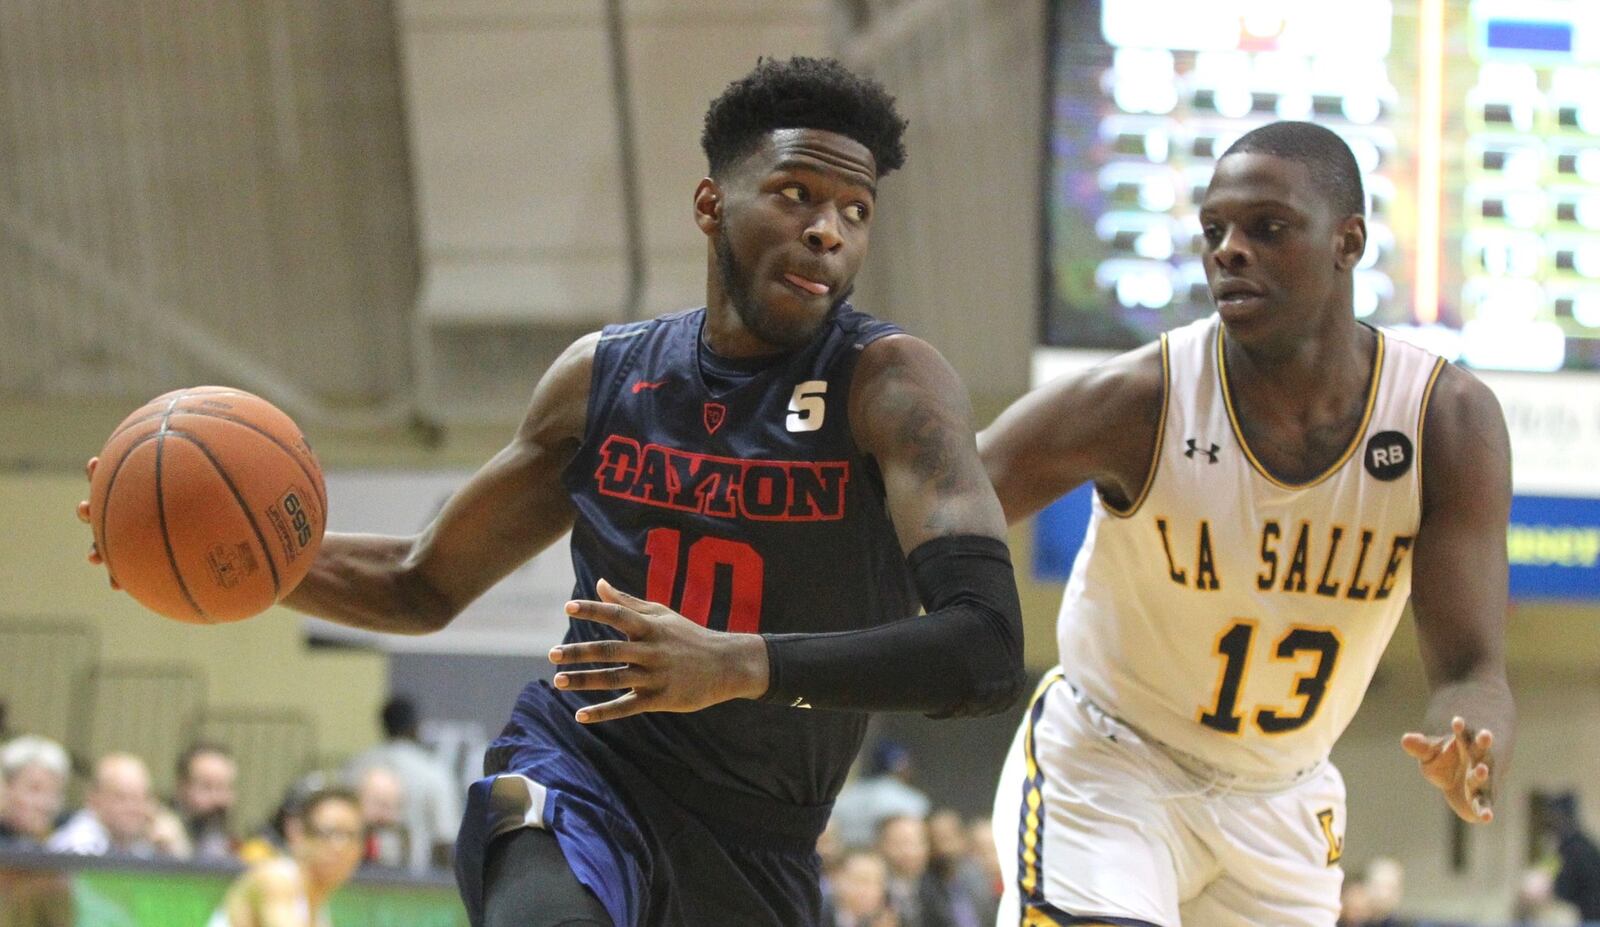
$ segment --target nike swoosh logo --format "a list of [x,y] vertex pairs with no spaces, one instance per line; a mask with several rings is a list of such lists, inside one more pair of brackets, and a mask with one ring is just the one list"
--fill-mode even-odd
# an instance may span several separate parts
[[633,394],[637,394],[646,389],[656,389],[662,386],[667,381],[641,381],[634,382],[631,390]]

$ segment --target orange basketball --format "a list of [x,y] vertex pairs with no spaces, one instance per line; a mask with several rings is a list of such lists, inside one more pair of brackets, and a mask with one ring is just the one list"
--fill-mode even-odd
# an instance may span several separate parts
[[321,545],[326,515],[326,491],[319,463],[297,425],[274,405],[249,393],[224,387],[204,386],[165,393],[133,412],[114,431],[102,449],[91,483],[90,517],[95,543],[113,579],[140,603],[164,616],[190,623],[227,623],[256,615],[284,597],[304,578]]

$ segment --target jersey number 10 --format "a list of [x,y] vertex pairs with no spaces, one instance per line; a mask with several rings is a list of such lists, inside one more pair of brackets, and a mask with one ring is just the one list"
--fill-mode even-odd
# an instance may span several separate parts
[[[1277,708],[1257,708],[1253,713],[1255,726],[1265,734],[1280,734],[1299,729],[1310,722],[1320,706],[1335,668],[1341,644],[1340,638],[1331,629],[1294,626],[1279,639],[1271,654],[1272,659],[1294,661],[1304,652],[1315,653],[1315,663],[1310,672],[1297,678],[1293,693],[1305,700],[1298,714],[1286,714]],[[1216,651],[1224,660],[1213,707],[1202,708],[1198,719],[1203,725],[1228,734],[1239,734],[1245,719],[1238,706],[1240,689],[1249,667],[1251,646],[1256,630],[1256,622],[1240,618],[1218,637]]]
[[727,631],[737,633],[759,633],[764,580],[764,560],[748,543],[711,536],[703,536],[688,545],[681,598],[674,604],[673,595],[682,558],[682,532],[672,528],[653,528],[647,534],[645,547],[648,563],[646,599],[669,605],[685,617],[703,626],[709,626],[719,567],[726,569],[729,579]]

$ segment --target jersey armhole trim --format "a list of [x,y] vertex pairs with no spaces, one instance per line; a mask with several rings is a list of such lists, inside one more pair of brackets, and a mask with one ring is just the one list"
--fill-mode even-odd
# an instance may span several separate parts
[[1162,458],[1171,392],[1170,366],[1168,336],[1164,332],[1160,337],[1162,372],[1162,383],[1161,406],[1153,448],[1145,480],[1137,496],[1126,509],[1119,509],[1106,500],[1097,487],[1095,490],[1107,512],[1118,518],[1130,518],[1136,514],[1152,490]]
[[1365,442],[1379,393],[1386,357],[1386,340],[1383,332],[1374,330],[1377,337],[1372,372],[1368,386],[1366,403],[1362,418],[1349,444],[1341,456],[1324,471],[1308,481],[1296,483],[1286,482],[1274,476],[1254,454],[1244,436],[1233,402],[1226,372],[1224,343],[1225,328],[1219,325],[1216,332],[1216,369],[1226,413],[1237,442],[1255,471],[1273,485],[1281,489],[1293,491],[1315,487],[1337,473],[1352,457]]
[[1423,455],[1426,419],[1432,393],[1439,377],[1448,362],[1444,357],[1438,357],[1435,362],[1423,391],[1417,418],[1415,462],[1414,467],[1416,475],[1418,508],[1420,513],[1423,502]]

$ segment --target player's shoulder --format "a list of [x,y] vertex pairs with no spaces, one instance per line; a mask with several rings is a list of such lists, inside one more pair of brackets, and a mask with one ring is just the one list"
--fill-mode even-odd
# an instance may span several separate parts
[[1497,397],[1489,386],[1474,373],[1454,363],[1445,363],[1440,366],[1427,395],[1424,423],[1424,435],[1433,458],[1437,459],[1439,451],[1458,451],[1480,450],[1507,443],[1505,418]]

